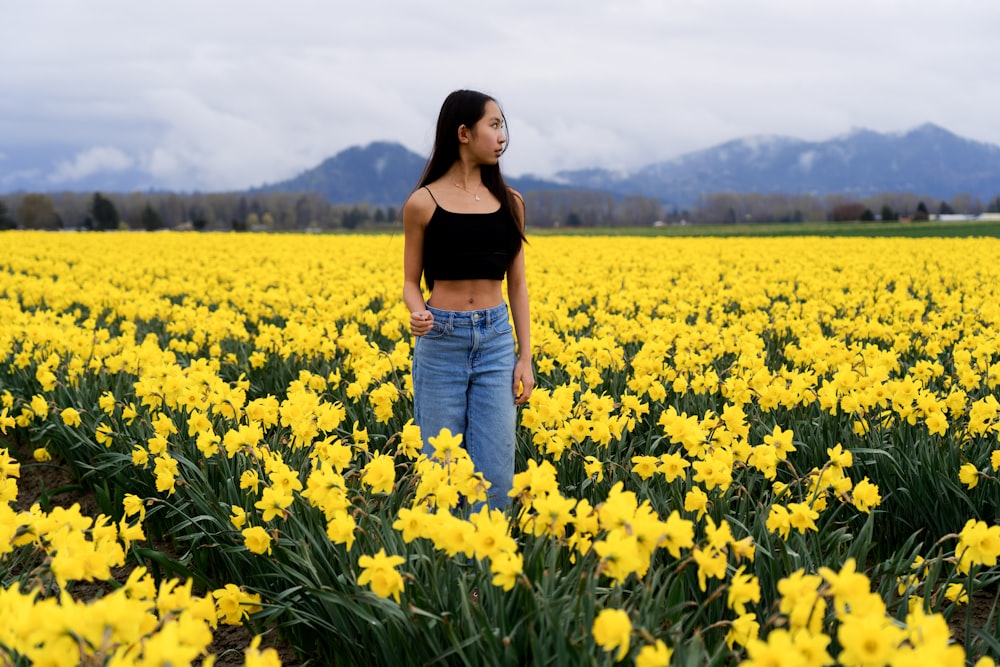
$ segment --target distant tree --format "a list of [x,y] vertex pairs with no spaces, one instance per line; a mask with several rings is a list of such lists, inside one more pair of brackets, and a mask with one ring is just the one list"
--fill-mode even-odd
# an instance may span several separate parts
[[185,196],[174,193],[169,193],[164,196],[158,197],[157,208],[166,225],[174,228],[189,219],[186,216],[186,207]]
[[25,194],[17,213],[18,224],[25,229],[58,229],[62,227],[62,222],[55,209],[52,199],[45,194]]
[[860,217],[859,220],[863,222],[870,222],[875,220],[875,216],[873,212],[869,208],[865,208]]
[[119,195],[110,195],[109,197],[116,206],[121,219],[127,221],[131,220],[137,222],[138,228],[145,228],[145,208],[151,204],[148,196],[141,192],[133,192],[125,196]]
[[962,213],[972,215],[976,215],[986,210],[980,199],[966,192],[953,195],[950,203],[956,213]]
[[838,204],[831,213],[831,220],[837,222],[852,221],[856,221],[860,220],[866,209],[865,205],[855,202]]
[[950,215],[955,213],[954,209],[949,205],[946,201],[942,200],[939,205],[939,215]]
[[312,201],[304,195],[298,198],[294,204],[294,219],[293,226],[296,228],[304,228],[309,226],[316,218]]
[[[248,228],[247,221],[245,220],[231,219],[231,227],[234,232],[245,232]],[[255,213],[250,215],[256,215]]]
[[162,229],[164,226],[162,218],[156,210],[155,210],[148,202],[142,211],[141,216],[142,227],[147,231],[156,231]]
[[190,221],[193,227],[196,220],[203,220],[207,222],[207,209],[204,203],[204,196],[200,194],[196,194],[193,199],[187,200],[187,211],[184,217],[184,221]]
[[991,213],[1000,213],[1000,196],[996,196],[990,202],[986,210]]
[[386,220],[385,211],[382,207],[376,208],[374,213],[373,220],[376,224],[380,224],[385,223]]
[[951,198],[950,205],[956,213],[967,214],[971,206],[971,196],[967,193],[958,193]]
[[295,228],[296,224],[296,216],[294,195],[290,193],[276,192],[278,193],[272,193],[269,199],[268,209],[272,216],[274,223],[273,228],[279,230],[286,230]]
[[884,204],[881,210],[881,220],[885,222],[886,221],[893,221],[898,220],[898,215],[892,208],[889,204]]
[[732,192],[718,192],[706,194],[700,197],[698,207],[698,214],[699,222],[714,224],[731,224],[736,222],[740,219],[739,210],[743,208],[742,198],[740,194]]
[[678,209],[675,205],[665,216],[665,221],[672,224],[685,223],[689,223],[692,219],[692,212],[686,209]]
[[64,226],[68,228],[86,228],[86,219],[89,214],[90,195],[76,192],[59,192],[51,195],[57,213],[62,221]]
[[250,208],[245,196],[241,196],[238,202],[235,215],[235,218],[241,220],[246,220],[250,212]]
[[205,217],[201,216],[192,219],[192,226],[194,230],[199,231],[203,231],[208,225],[208,221]]
[[[702,195],[693,211],[683,213],[682,219],[699,223],[752,223],[775,222],[782,223],[827,220],[832,219],[832,211],[840,205],[853,203],[841,195],[831,196],[821,199],[814,195],[807,195],[776,193],[742,193],[720,192]],[[676,222],[678,216],[674,212],[666,216],[667,220]]]
[[564,224],[568,227],[580,227],[582,223],[581,219],[578,213],[572,210],[568,215]]
[[368,219],[367,211],[357,205],[344,212],[342,222],[342,226],[346,229],[355,229],[363,224]]
[[598,226],[615,224],[619,211],[613,194],[594,191],[565,189],[567,190],[546,190],[528,191],[524,193],[527,224],[536,227],[552,227],[564,224],[570,212],[574,211],[580,216],[582,226]]
[[16,221],[10,216],[5,202],[0,199],[0,230],[6,230],[15,229],[17,225]]
[[91,215],[94,221],[94,228],[99,231],[118,229],[120,221],[119,213],[113,202],[109,199],[105,197],[99,192],[95,192],[92,200],[91,209]]
[[927,206],[922,200],[918,205],[912,219],[915,221],[925,221],[929,220],[929,212]]

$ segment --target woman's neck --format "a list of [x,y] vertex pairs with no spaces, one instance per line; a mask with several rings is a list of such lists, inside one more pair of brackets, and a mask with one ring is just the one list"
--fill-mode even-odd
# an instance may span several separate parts
[[458,187],[470,191],[474,191],[482,186],[482,180],[481,171],[479,165],[466,162],[462,160],[458,160],[445,175],[445,178],[449,180]]

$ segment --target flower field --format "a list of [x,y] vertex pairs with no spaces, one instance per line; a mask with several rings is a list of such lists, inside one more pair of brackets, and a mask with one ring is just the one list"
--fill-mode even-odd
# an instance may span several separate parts
[[[17,461],[0,450],[0,550],[0,665],[183,665],[204,659],[219,624],[247,622],[256,634],[276,627],[305,664],[690,665],[992,665],[1000,652],[1000,239],[986,239],[537,237],[526,249],[537,387],[521,414],[511,513],[463,512],[484,490],[455,433],[423,434],[412,424],[408,314],[401,300],[403,235],[57,234],[6,232],[0,262],[0,432],[35,459]],[[102,515],[90,518],[71,508],[14,509],[19,471],[37,460],[65,465],[94,490]],[[279,664],[257,637],[245,650],[246,665]],[[83,582],[107,581],[106,593],[84,598]],[[418,456],[423,439],[435,446],[434,458]]]

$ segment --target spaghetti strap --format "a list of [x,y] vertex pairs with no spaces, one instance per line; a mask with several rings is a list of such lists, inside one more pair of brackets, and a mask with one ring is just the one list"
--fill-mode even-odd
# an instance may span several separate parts
[[434,202],[436,206],[440,207],[440,206],[437,201],[433,194],[427,186],[423,186],[423,189],[425,189],[431,197]]

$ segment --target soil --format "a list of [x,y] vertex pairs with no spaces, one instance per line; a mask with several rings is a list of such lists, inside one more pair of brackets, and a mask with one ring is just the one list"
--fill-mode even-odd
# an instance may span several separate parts
[[[961,607],[956,610],[952,617],[950,625],[953,638],[960,644],[964,642],[967,615],[972,629],[981,629],[987,627],[991,620],[990,615],[1000,613],[1000,592],[994,587],[989,590],[979,590],[972,594],[969,608]],[[981,655],[969,656],[978,659]],[[997,605],[996,611],[993,606]],[[995,627],[993,624],[988,627]]]
[[[67,467],[59,465],[55,460],[45,463],[35,462],[30,451],[0,438],[0,446],[6,446],[11,456],[21,463],[16,508],[23,511],[46,495],[51,506],[70,507],[74,504],[78,504],[82,513],[96,517],[100,512],[93,495],[77,483]],[[216,656],[215,666],[230,667],[245,664],[244,650],[251,642],[254,634],[246,627],[220,624],[214,632],[214,640],[207,650]],[[284,666],[300,664],[291,648],[278,637],[273,629],[263,633],[260,649],[275,648]],[[108,583],[74,582],[72,592],[75,598],[87,600],[105,594],[112,589]],[[134,562],[129,562],[114,572],[115,579],[121,583],[125,581],[135,566]],[[171,554],[170,544],[157,543],[150,546],[166,554]]]

